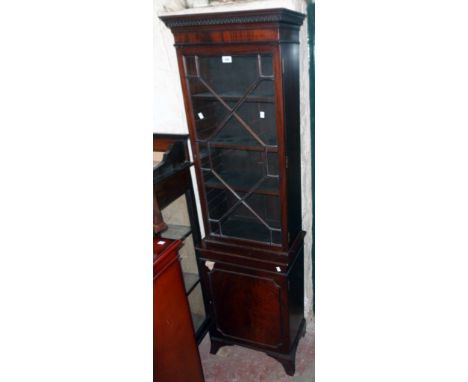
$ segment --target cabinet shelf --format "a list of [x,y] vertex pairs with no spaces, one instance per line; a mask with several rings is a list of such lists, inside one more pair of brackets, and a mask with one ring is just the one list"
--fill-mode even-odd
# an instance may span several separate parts
[[[252,187],[258,180],[250,179],[244,175],[223,174],[219,174],[233,190],[239,192],[249,192]],[[263,182],[253,193],[266,195],[279,196],[279,183],[277,177],[267,177]],[[215,177],[212,177],[204,181],[207,188],[221,189],[225,190],[226,188],[224,184]]]
[[[274,103],[274,95],[249,95],[245,98],[244,102],[267,103]],[[238,101],[245,96],[244,94],[233,92],[228,92],[219,94],[218,95],[222,100],[230,102],[233,101]],[[209,92],[203,92],[199,93],[195,93],[191,96],[196,99],[201,99],[205,100],[214,101],[219,100],[213,93]]]
[[252,140],[244,139],[240,139],[237,137],[231,136],[233,137],[223,137],[222,142],[221,140],[215,141],[209,140],[203,141],[199,140],[197,143],[202,144],[208,144],[212,147],[219,148],[231,149],[253,151],[264,151],[268,152],[277,153],[278,151],[278,146],[274,145],[269,145],[263,146],[259,144],[257,145],[252,145]]
[[[263,224],[257,220],[240,217],[236,217],[222,223],[222,235],[218,232],[212,232],[212,236],[225,237],[241,237],[250,240],[265,242],[270,242],[271,237],[270,234],[270,230]],[[273,232],[273,245],[280,243],[280,232]],[[271,222],[267,221],[267,223],[274,226],[278,224],[278,222]]]

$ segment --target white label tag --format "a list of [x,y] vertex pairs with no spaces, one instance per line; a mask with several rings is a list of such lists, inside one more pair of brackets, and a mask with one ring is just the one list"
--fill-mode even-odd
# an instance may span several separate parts
[[211,271],[213,268],[215,263],[211,261],[206,261],[205,264],[207,268]]
[[260,113],[259,114],[261,119],[264,119],[265,117],[265,112],[264,111],[260,111]]
[[232,56],[222,56],[222,63],[232,63]]
[[201,121],[202,119],[203,121],[204,117],[203,113],[200,112],[199,114],[198,112],[198,116]]
[[159,245],[163,245],[167,242],[163,241],[158,241],[157,244]]
[[278,265],[276,268],[277,272],[281,272],[281,269]]

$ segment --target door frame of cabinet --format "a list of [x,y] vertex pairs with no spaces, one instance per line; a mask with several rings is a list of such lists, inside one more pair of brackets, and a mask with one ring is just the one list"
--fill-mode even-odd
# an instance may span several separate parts
[[195,113],[191,100],[190,93],[185,73],[184,56],[242,55],[267,53],[272,55],[275,97],[275,107],[277,150],[279,166],[279,192],[281,224],[281,244],[277,245],[246,239],[241,239],[230,237],[223,237],[222,241],[227,241],[236,244],[246,244],[261,248],[266,248],[281,251],[287,250],[291,240],[289,234],[287,213],[288,209],[286,193],[287,177],[287,161],[285,143],[283,86],[281,49],[279,44],[249,44],[243,45],[208,45],[176,46],[180,80],[184,96],[184,103],[194,161],[196,163],[195,170],[200,199],[203,204],[202,215],[205,231],[208,237],[211,231],[208,219],[208,207],[202,173],[196,131]]

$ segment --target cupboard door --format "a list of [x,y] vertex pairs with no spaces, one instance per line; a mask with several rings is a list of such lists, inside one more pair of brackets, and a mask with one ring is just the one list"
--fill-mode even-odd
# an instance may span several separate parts
[[253,345],[274,349],[281,348],[287,342],[284,338],[284,329],[282,301],[284,291],[282,286],[283,282],[278,282],[272,278],[266,277],[224,269],[216,264],[208,275],[217,332],[227,338],[244,341]]

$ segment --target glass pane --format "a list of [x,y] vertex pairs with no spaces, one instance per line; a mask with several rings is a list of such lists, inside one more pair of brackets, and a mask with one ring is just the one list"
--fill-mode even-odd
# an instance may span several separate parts
[[267,153],[267,174],[270,176],[279,176],[279,172],[278,155],[277,153],[269,153],[271,152]]
[[196,65],[196,57],[194,56],[187,56],[185,57],[184,58],[184,62],[185,72],[187,76],[197,76]]
[[193,241],[192,236],[189,236],[186,240],[184,240],[183,245],[179,250],[179,254],[181,261],[181,267],[185,286],[186,294],[190,293],[193,288],[200,280],[197,266],[195,253],[195,249]]
[[195,114],[195,121],[197,138],[201,140],[205,140],[210,138],[215,132],[216,128],[220,125],[222,121],[226,116],[227,111],[223,105],[216,101],[211,102],[203,101],[198,101],[194,100],[192,103]]
[[210,164],[208,152],[208,145],[203,143],[199,143],[198,146],[199,156],[200,164],[201,168],[210,168]]
[[199,75],[217,94],[225,96],[240,96],[245,94],[249,87],[255,83],[259,75],[258,64],[258,55],[247,55],[245,56],[198,56],[199,70]]
[[274,92],[274,85],[273,81],[269,80],[261,80],[252,92],[250,93],[252,96],[263,97],[267,98],[267,100],[273,102]]
[[184,240],[191,232],[190,220],[188,211],[187,207],[187,203],[185,195],[181,195],[181,196],[168,205],[163,209],[161,211],[163,219],[168,226],[167,230],[161,232],[161,237],[163,238],[179,240]]
[[[221,184],[217,183],[214,187],[207,187],[206,192],[206,197],[208,206],[209,220],[219,220],[229,209],[238,199]],[[210,176],[209,175],[205,177],[205,184],[209,184],[210,180]]]
[[[277,196],[253,193],[244,200],[245,204],[241,204],[223,220],[220,221],[222,235],[242,238],[259,241],[270,242],[273,244],[281,244],[281,207],[279,197]],[[245,196],[245,194],[240,195]]]
[[268,224],[269,227],[275,229],[280,229],[280,206],[279,197],[272,195],[256,194],[252,194],[246,199],[246,203],[251,207],[254,212],[258,214],[261,219]]
[[246,127],[241,124],[241,123],[235,116],[231,116],[228,121],[217,134],[216,133],[212,141],[218,143],[233,144],[244,145],[257,146],[261,144],[251,133]]
[[[247,192],[253,188],[246,186],[246,181],[235,177],[221,176],[221,179],[226,182],[229,188],[218,178],[210,171],[203,171],[203,176],[207,195],[212,195],[212,189],[220,189],[232,192],[228,189],[230,188],[238,194],[241,192]],[[260,194],[271,195],[279,195],[279,177],[264,177],[257,183],[257,187],[252,192]],[[211,199],[209,199],[207,203],[211,204]]]
[[240,238],[258,241],[269,242],[271,241],[271,230],[256,217],[245,205],[241,204],[238,208],[223,221],[221,223],[221,235]]
[[188,82],[190,94],[193,96],[191,97],[197,97],[203,99],[208,99],[212,100],[216,99],[214,93],[209,90],[206,85],[197,77],[188,77]]
[[222,103],[210,92],[205,89],[198,79],[193,78],[189,80],[189,86],[192,92],[192,109],[193,109],[197,139],[202,140],[210,139],[212,135],[216,133],[216,130],[222,127],[226,122],[235,103],[231,102]]
[[263,180],[266,176],[266,170],[263,152],[242,150],[215,148],[211,148],[212,170],[217,174],[216,181],[223,183],[224,182],[231,188],[235,191],[250,191],[255,185]]
[[273,230],[272,233],[272,243],[275,244],[281,244],[281,239],[282,241],[281,235],[281,231],[280,229],[278,230]]
[[238,109],[236,112],[242,119],[254,132],[262,141],[266,145],[276,145],[276,126],[275,107],[273,103],[262,103],[244,102]]
[[188,296],[188,300],[195,334],[199,330],[206,318],[205,308],[204,308],[202,291],[201,289],[201,285],[197,283],[197,285]]
[[273,76],[272,54],[264,54],[262,55],[261,56],[261,75],[264,76]]

